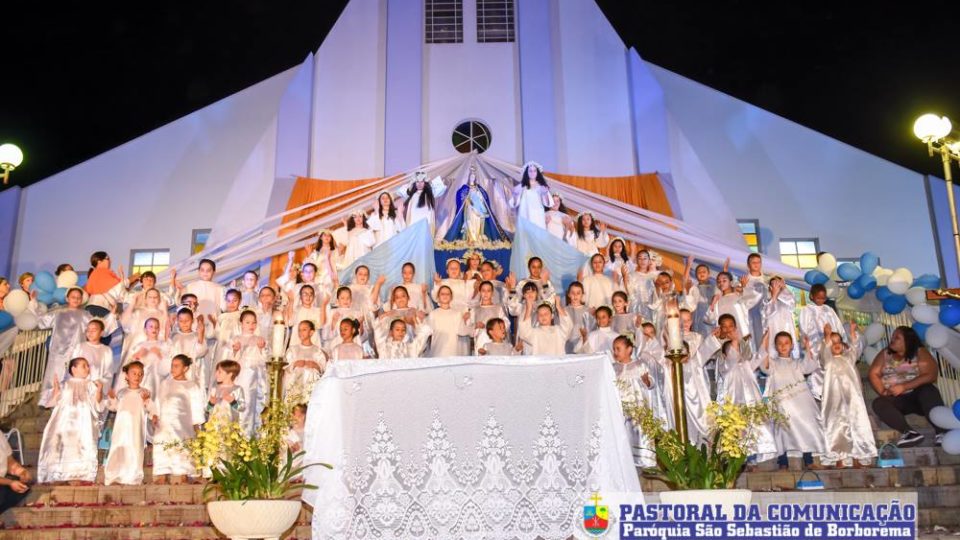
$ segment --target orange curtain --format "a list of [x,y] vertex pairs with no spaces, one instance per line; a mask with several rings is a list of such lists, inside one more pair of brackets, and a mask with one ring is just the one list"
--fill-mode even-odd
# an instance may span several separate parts
[[[354,180],[327,180],[298,177],[288,200],[286,210],[291,210],[315,201],[322,200],[364,185],[377,183],[368,189],[333,198],[326,202],[323,206],[324,211],[313,218],[305,220],[288,227],[281,227],[278,235],[283,236],[302,228],[333,212],[341,210],[348,204],[346,201],[360,195],[368,195],[380,189],[379,185],[382,178],[377,178]],[[273,257],[271,264],[271,282],[281,275],[286,264],[286,254]],[[289,223],[318,210],[318,206],[312,206],[283,217],[281,224]],[[297,250],[296,261],[301,263],[307,254],[307,250]]]
[[[553,173],[546,173],[547,176],[573,186],[635,206],[659,213],[670,217],[674,217],[671,206],[658,175],[654,173],[617,177],[595,177],[568,175]],[[675,254],[658,251],[663,257],[663,268],[672,270],[675,275],[682,273],[684,264],[682,257]],[[639,249],[647,246],[631,246],[633,242],[628,242],[628,249],[634,248]],[[600,221],[605,221],[603,216],[595,216]],[[613,229],[617,229],[616,225],[608,223]],[[617,236],[615,230],[610,235]]]

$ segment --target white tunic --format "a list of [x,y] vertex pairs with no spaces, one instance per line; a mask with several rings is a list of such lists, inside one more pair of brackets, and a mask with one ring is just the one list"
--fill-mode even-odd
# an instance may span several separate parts
[[101,380],[104,384],[104,388],[109,388],[113,378],[113,351],[110,347],[98,342],[96,343],[84,342],[76,346],[72,354],[73,358],[81,357],[87,359],[90,369],[89,379],[93,381]]
[[403,216],[398,213],[396,218],[392,219],[388,217],[381,218],[378,210],[368,217],[368,222],[370,229],[374,232],[376,239],[376,245],[380,245],[401,232],[405,227]]
[[[763,398],[754,373],[759,366],[761,359],[760,355],[751,352],[747,355],[743,355],[731,346],[728,356],[721,355],[718,359],[718,380],[717,401],[721,403],[728,402],[740,404],[752,404],[760,402]],[[756,430],[756,441],[751,449],[751,453],[758,455],[758,461],[765,461],[776,456],[776,446],[771,426],[763,423]],[[742,351],[749,351],[750,345],[743,339],[740,345]],[[716,342],[716,338],[712,336],[707,339]]]
[[99,404],[96,399],[96,387],[93,381],[71,377],[63,383],[60,393],[51,399],[55,405],[52,413],[44,429],[38,460],[37,481],[43,483],[70,481],[80,481],[93,482],[96,478],[98,466],[97,453],[97,443],[99,436]]
[[[823,341],[823,329],[826,324],[830,324],[832,331],[840,335],[844,342],[848,341],[846,331],[836,312],[828,305],[817,305],[811,302],[801,309],[799,320],[800,331],[809,341],[811,350],[814,356],[820,358]],[[815,398],[820,399],[823,391],[824,369],[822,365],[809,376],[808,383]]]
[[177,380],[168,377],[161,383],[157,398],[159,422],[154,436],[153,475],[195,475],[196,471],[189,455],[178,448],[164,448],[167,443],[182,441],[195,437],[195,426],[203,425],[205,417],[205,401],[204,394],[196,383],[190,380]]
[[608,326],[598,328],[588,334],[586,341],[582,341],[576,351],[578,354],[599,353],[612,350],[613,341],[620,335]]
[[[283,382],[285,392],[297,391],[302,392],[303,398],[308,398],[312,393],[314,385],[324,373],[327,361],[326,356],[321,347],[315,344],[305,346],[300,343],[292,343],[286,351],[286,372]],[[318,363],[319,369],[308,367],[293,367],[296,362],[302,360]]]
[[761,368],[768,376],[763,397],[777,396],[779,408],[789,420],[783,425],[774,425],[774,432],[778,455],[787,454],[798,458],[804,451],[822,455],[825,450],[824,435],[821,420],[821,412],[803,377],[818,368],[819,364],[815,358],[796,359],[792,357],[782,357],[778,356],[769,357],[769,365],[765,370],[761,362]]
[[791,336],[793,343],[792,356],[799,357],[799,345],[796,333],[796,326],[794,322],[794,316],[795,298],[791,291],[784,289],[777,298],[765,300],[763,306],[763,319],[768,336],[767,353],[772,359],[777,356],[775,337],[780,332],[786,332]]
[[171,362],[173,357],[182,354],[194,361],[188,370],[187,377],[196,382],[204,389],[210,386],[215,368],[212,364],[212,359],[205,358],[208,349],[205,340],[200,340],[198,335],[194,332],[187,333],[177,333],[172,336],[169,345],[168,353]]
[[41,390],[39,405],[48,408],[53,406],[52,395],[54,381],[63,382],[67,377],[67,366],[71,359],[71,354],[76,346],[86,341],[85,334],[86,326],[93,317],[90,313],[82,309],[63,308],[43,314],[38,319],[38,329],[52,329],[48,350],[48,358]]
[[339,269],[346,268],[356,260],[370,252],[376,243],[376,238],[371,230],[363,227],[356,227],[347,232],[348,236],[347,246],[339,265]]
[[[128,363],[132,362],[141,350],[145,353],[138,359],[144,366],[144,374],[142,385],[155,396],[161,382],[170,372],[170,366],[172,358],[169,354],[168,344],[157,340],[147,340],[139,343],[132,348],[128,357]],[[118,390],[126,387],[126,381],[124,377],[117,377],[114,388]]]
[[453,294],[453,298],[451,302],[452,309],[465,310],[468,308],[474,292],[475,283],[475,279],[456,279],[446,278],[441,280],[439,284],[434,285],[431,295],[433,300],[439,304],[438,294],[440,287],[445,286],[449,287]]
[[581,252],[587,255],[592,255],[600,252],[609,242],[609,234],[605,231],[600,231],[596,232],[591,230],[585,230],[583,239],[575,234],[571,235],[568,242]]
[[185,286],[184,294],[190,293],[196,295],[199,303],[195,314],[210,315],[218,315],[221,311],[225,293],[225,288],[221,285],[212,281],[197,280],[189,283]]
[[557,324],[549,326],[532,326],[530,321],[521,319],[518,325],[518,339],[524,341],[527,346],[525,350],[532,355],[561,356],[565,354],[565,345],[569,338],[573,324],[568,315],[557,316]]
[[569,233],[568,229],[566,227],[566,223],[572,222],[570,216],[557,210],[549,210],[545,212],[545,220],[546,230],[551,234],[561,240],[566,241]]
[[465,310],[452,308],[438,308],[432,311],[422,323],[430,327],[432,335],[428,356],[436,358],[441,357],[464,356],[469,355],[460,336],[471,336],[471,330],[463,317]]
[[[749,315],[749,310],[761,300],[761,297],[755,294],[749,289],[745,289],[742,294],[733,293],[722,295],[715,305],[707,311],[706,320],[709,324],[717,324],[721,315],[728,314],[732,315],[736,321],[737,328],[741,336],[752,336],[754,330],[751,326]],[[693,305],[695,310],[696,304]]]
[[468,323],[471,329],[474,342],[474,354],[477,354],[479,349],[491,340],[486,331],[486,325],[488,321],[495,318],[499,318],[503,320],[507,331],[507,335],[510,336],[510,318],[505,308],[501,305],[497,304],[491,305],[477,305],[470,309],[471,317]]
[[517,207],[518,217],[523,218],[529,221],[533,224],[541,228],[546,228],[545,207],[549,207],[552,203],[548,188],[534,181],[531,181],[531,187],[525,188],[519,184],[514,187],[513,194],[509,204],[516,209]]
[[140,485],[143,481],[143,465],[147,431],[147,423],[157,412],[152,399],[144,399],[145,390],[141,389],[134,390],[125,387],[117,393],[116,398],[109,400],[109,409],[116,412],[110,440],[110,448],[104,468],[104,485],[118,484],[129,485]]
[[588,307],[595,308],[604,305],[611,306],[613,293],[619,289],[611,278],[603,274],[591,274],[584,277],[582,283],[584,291],[584,301]]
[[688,435],[690,442],[698,445],[708,441],[709,428],[707,420],[707,407],[712,401],[710,386],[706,371],[706,364],[710,361],[710,357],[716,350],[716,343],[707,344],[701,335],[693,331],[684,333],[683,338],[690,352],[688,360],[683,366],[684,384],[684,393],[687,417]]
[[248,404],[240,417],[240,424],[246,431],[248,435],[253,435],[260,424],[260,414],[266,404],[269,393],[265,364],[266,360],[266,350],[259,347],[260,336],[252,335],[243,335],[236,338],[242,347],[235,353],[233,359],[240,364],[241,370],[233,383],[242,388]]
[[865,462],[877,457],[877,447],[863,395],[861,380],[856,364],[862,350],[862,341],[858,340],[856,344],[841,355],[834,356],[828,347],[822,347],[821,360],[824,366],[824,379],[821,406],[821,413],[823,418],[826,453],[820,461],[825,464],[832,464],[838,461],[849,461],[853,459]]

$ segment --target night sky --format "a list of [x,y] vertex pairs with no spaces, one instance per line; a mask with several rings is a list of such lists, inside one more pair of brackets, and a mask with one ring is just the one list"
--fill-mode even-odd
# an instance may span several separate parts
[[[3,6],[2,50],[3,76],[0,104],[0,142],[16,142],[26,153],[26,162],[12,174],[12,181],[22,186],[47,177],[300,63],[309,52],[317,49],[347,2],[323,0],[301,5],[262,1],[167,3],[150,11],[141,3],[128,3],[118,9],[93,2],[18,2]],[[645,59],[857,147],[923,173],[943,175],[939,162],[929,157],[910,131],[915,116],[928,111],[948,115],[960,126],[960,49],[956,40],[957,16],[949,9],[932,10],[935,4],[901,3],[900,12],[875,3],[843,2],[709,2],[649,2],[602,0],[600,6],[628,46],[634,46]]]

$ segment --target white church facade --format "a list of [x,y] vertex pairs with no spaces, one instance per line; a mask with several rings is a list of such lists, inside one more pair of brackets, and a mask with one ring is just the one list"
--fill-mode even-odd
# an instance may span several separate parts
[[450,156],[476,142],[490,156],[516,165],[534,159],[555,173],[600,177],[658,173],[677,218],[732,241],[743,242],[742,232],[756,229],[756,249],[768,256],[806,265],[816,250],[854,259],[867,249],[878,254],[885,268],[908,267],[916,273],[944,273],[955,284],[943,183],[886,161],[654,65],[626,47],[593,0],[351,0],[317,52],[297,66],[31,186],[0,191],[0,276],[47,269],[65,261],[82,270],[93,246],[111,253],[118,263],[160,267],[186,257],[202,242],[228,238],[285,209],[296,177],[336,180],[384,177]]

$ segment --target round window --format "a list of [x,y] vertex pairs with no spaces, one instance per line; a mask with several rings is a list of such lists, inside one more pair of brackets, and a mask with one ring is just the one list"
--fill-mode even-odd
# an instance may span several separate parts
[[489,127],[480,121],[472,120],[461,122],[454,130],[452,136],[452,143],[455,149],[461,153],[469,153],[474,150],[478,153],[483,153],[490,146],[492,139]]

